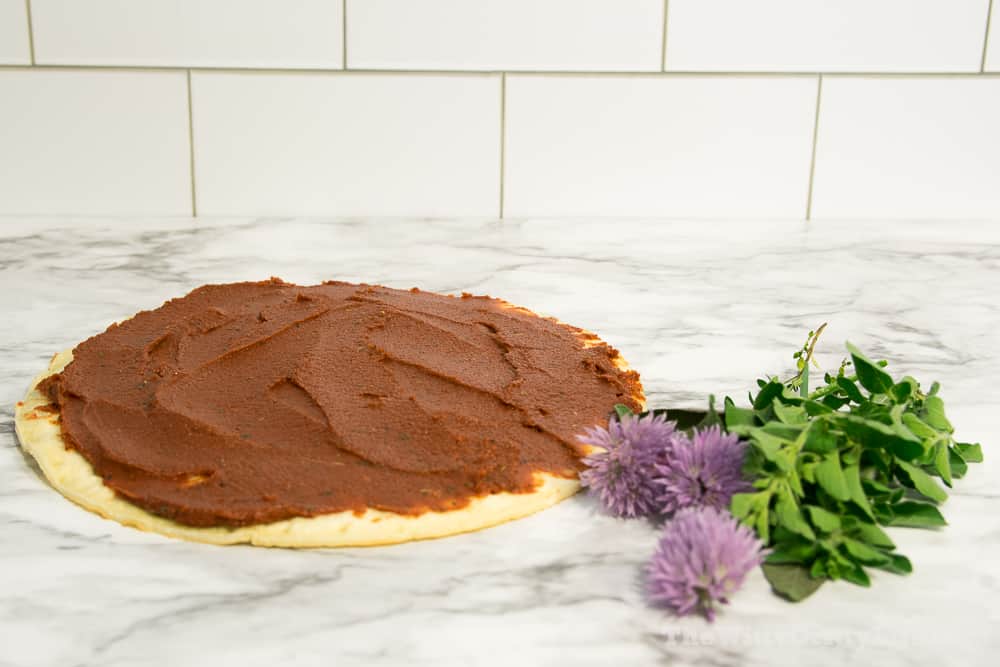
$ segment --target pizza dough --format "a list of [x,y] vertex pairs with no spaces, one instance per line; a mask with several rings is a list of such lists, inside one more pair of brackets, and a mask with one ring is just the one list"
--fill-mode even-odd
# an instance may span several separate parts
[[[129,526],[175,538],[222,545],[243,543],[261,546],[288,547],[372,546],[439,537],[477,530],[529,515],[555,504],[579,491],[579,480],[540,472],[535,473],[536,487],[528,492],[512,493],[504,492],[474,497],[462,508],[446,511],[429,511],[418,514],[401,514],[369,508],[362,513],[347,511],[285,519],[268,523],[234,526],[191,526],[154,514],[124,499],[104,483],[84,456],[66,445],[61,435],[59,411],[37,387],[46,377],[60,372],[73,359],[71,350],[54,355],[47,370],[36,377],[24,400],[17,405],[15,416],[16,431],[24,450],[33,457],[52,486],[66,497],[90,511]],[[579,332],[583,348],[601,344],[594,335]],[[627,363],[617,355],[613,363],[622,371],[628,371]],[[632,398],[641,405],[644,401],[640,388]]]

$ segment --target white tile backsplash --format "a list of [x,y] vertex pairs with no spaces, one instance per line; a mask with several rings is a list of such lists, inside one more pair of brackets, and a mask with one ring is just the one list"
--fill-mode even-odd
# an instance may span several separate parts
[[570,70],[599,71],[619,70],[660,71],[664,0],[347,0],[348,66],[353,68],[386,69]]
[[801,217],[805,213],[817,84],[816,77],[694,76],[657,77],[509,75],[507,81],[505,211],[507,216],[586,216]]
[[28,24],[25,0],[0,0],[0,64],[27,64],[31,63],[30,54]]
[[995,5],[992,10],[989,25],[989,34],[991,36],[986,45],[984,64],[985,71],[1000,72],[1000,0],[994,0]]
[[989,0],[670,0],[666,56],[667,70],[722,71],[832,71],[900,72],[979,71],[985,23]]
[[191,215],[191,191],[186,82],[184,73],[16,69],[0,70],[0,181],[0,210],[6,214],[73,214],[92,215],[115,214]]
[[340,68],[342,64],[342,0],[32,0],[36,58],[38,63],[55,64],[302,68]]
[[1000,77],[969,77],[960,78],[824,77],[816,161],[813,206],[813,218],[1000,218]]
[[500,75],[292,74],[198,73],[192,75],[197,198],[199,215],[254,215],[497,216],[499,206],[500,104]]
[[[401,216],[594,216],[782,218],[1000,218],[1000,0],[975,0],[30,0],[0,0],[0,214],[57,214]],[[817,135],[814,129],[819,78],[824,82]],[[815,179],[809,178],[816,135]]]

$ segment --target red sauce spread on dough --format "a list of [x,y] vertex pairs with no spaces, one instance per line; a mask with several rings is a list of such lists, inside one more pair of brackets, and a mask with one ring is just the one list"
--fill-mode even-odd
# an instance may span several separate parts
[[274,280],[266,282],[204,286],[115,326],[75,347],[73,362],[42,386],[59,409],[63,437],[117,494],[151,512],[191,526],[242,525],[349,510],[360,513],[369,507],[408,515],[455,509],[486,493],[532,491],[538,470],[571,479],[581,467],[575,437],[584,427],[603,422],[618,401],[638,409],[642,393],[637,373],[616,369],[617,352],[591,335],[489,297],[453,296],[337,282],[305,287]]

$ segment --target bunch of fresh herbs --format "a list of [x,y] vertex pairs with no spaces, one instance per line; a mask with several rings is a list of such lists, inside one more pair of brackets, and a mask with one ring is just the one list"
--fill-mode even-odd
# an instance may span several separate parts
[[[717,412],[712,398],[707,412],[658,408],[642,414],[664,415],[681,429],[704,428],[718,423],[751,443],[743,470],[754,490],[733,495],[729,511],[744,524],[752,527],[771,551],[762,569],[776,593],[794,602],[814,593],[825,581],[839,579],[869,587],[868,567],[905,575],[912,570],[911,562],[898,551],[882,526],[934,528],[947,524],[938,507],[948,498],[945,488],[966,473],[968,463],[983,461],[981,445],[956,441],[936,381],[925,392],[917,380],[908,376],[896,380],[886,371],[887,361],[873,361],[848,342],[848,356],[835,374],[825,373],[819,386],[810,387],[810,364],[822,326],[809,333],[806,343],[794,355],[799,372],[787,381],[774,377],[758,380],[758,392],[749,396],[751,407],[739,407],[727,396],[722,413]],[[619,418],[632,412],[624,405],[616,407]]]
[[755,490],[733,496],[730,509],[734,516],[753,528],[773,550],[763,569],[775,592],[794,601],[809,596],[827,579],[840,579],[868,587],[868,566],[904,575],[912,570],[910,561],[898,551],[881,526],[939,527],[946,523],[937,506],[948,498],[944,488],[966,473],[967,463],[982,461],[981,445],[956,442],[936,382],[925,392],[912,376],[895,380],[885,371],[886,361],[874,362],[848,342],[849,357],[835,374],[825,373],[821,385],[810,389],[810,363],[821,328],[809,334],[806,344],[795,355],[800,373],[786,381],[774,377],[758,381],[759,390],[751,398],[751,408],[738,407],[727,397],[723,417],[726,429],[749,440],[752,446],[744,468]]

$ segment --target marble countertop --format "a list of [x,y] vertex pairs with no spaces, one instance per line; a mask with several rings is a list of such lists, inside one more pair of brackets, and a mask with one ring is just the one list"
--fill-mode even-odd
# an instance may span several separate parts
[[[1000,457],[997,453],[1000,369],[1000,225],[907,223],[858,224],[539,221],[305,221],[288,219],[200,221],[6,219],[0,224],[0,667],[111,665],[557,665],[986,665],[1000,649]],[[383,548],[299,551],[204,546],[141,533],[87,513],[50,489],[21,453],[14,434],[11,409],[52,354],[104,329],[107,324],[206,283],[271,277],[306,283],[334,279],[495,295],[599,333],[640,371],[652,405],[702,406],[708,393],[742,397],[760,373],[785,371],[808,329],[829,321],[818,356],[836,369],[847,337],[874,356],[890,357],[893,371],[940,382],[961,438],[982,441],[988,458],[960,481],[943,509],[951,525],[943,531],[889,530],[916,570],[908,578],[875,572],[871,590],[836,582],[797,606],[775,598],[758,571],[713,625],[696,618],[676,619],[644,605],[637,582],[658,534],[650,524],[608,519],[582,494],[534,517],[473,534]]]

